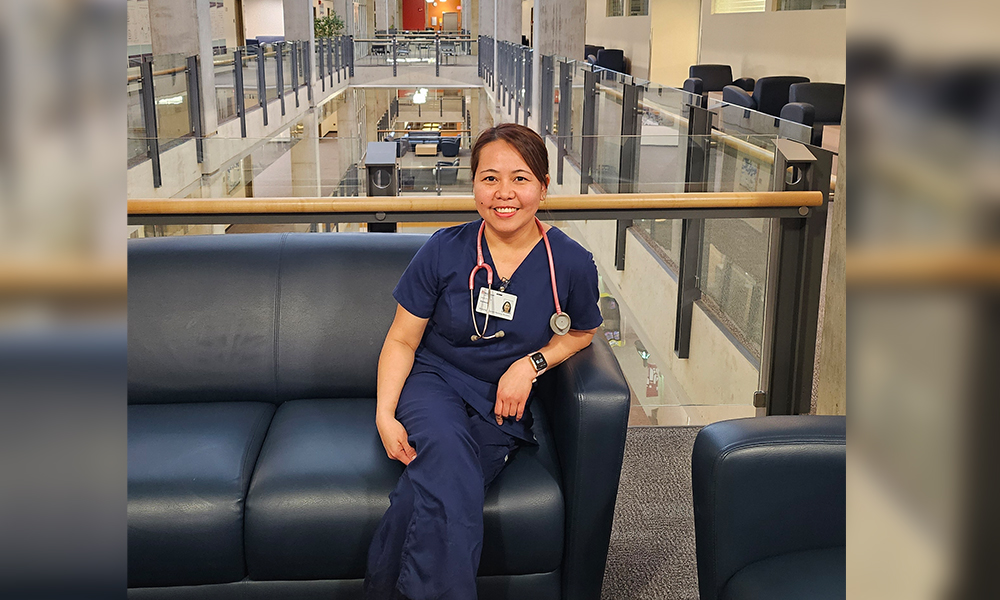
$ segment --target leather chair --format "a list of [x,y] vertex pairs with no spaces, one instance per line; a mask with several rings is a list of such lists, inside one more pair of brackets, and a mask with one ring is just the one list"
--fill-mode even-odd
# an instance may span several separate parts
[[438,151],[445,157],[454,157],[458,156],[460,148],[461,140],[460,136],[441,136],[438,145]]
[[780,115],[781,108],[789,102],[789,89],[791,85],[798,83],[809,83],[809,78],[797,76],[774,76],[757,79],[752,97],[743,89],[733,85],[727,86],[723,89],[723,101],[727,103],[753,110],[777,117]]
[[596,55],[597,61],[597,66],[608,70],[620,73],[627,73],[626,62],[623,50],[617,49],[599,49]]
[[683,90],[695,94],[703,95],[709,92],[721,92],[728,85],[734,85],[748,92],[754,89],[755,82],[753,78],[746,77],[733,80],[731,65],[715,64],[701,64],[689,66],[689,78],[684,81]]
[[833,600],[846,598],[846,496],[846,417],[801,415],[764,417],[718,422],[705,427],[697,436],[692,454],[692,475],[700,600]]
[[[398,234],[297,234],[293,233],[163,237],[129,240],[128,415],[128,597],[134,600],[154,598],[360,598],[368,546],[403,465],[386,457],[374,424],[376,374],[379,351],[396,309],[391,290],[426,236]],[[549,598],[599,600],[609,541],[629,409],[629,390],[609,347],[602,339],[539,378],[532,408],[538,446],[521,448],[488,491],[484,509],[485,534],[478,592],[483,599]]]
[[604,46],[597,45],[585,44],[585,50],[584,55],[585,59],[593,55],[595,58],[599,50],[603,50]]
[[781,118],[803,124],[812,127],[811,141],[812,145],[821,145],[824,125],[840,125],[846,88],[844,84],[828,83],[801,83],[793,84],[789,89],[789,103],[782,107],[780,114]]

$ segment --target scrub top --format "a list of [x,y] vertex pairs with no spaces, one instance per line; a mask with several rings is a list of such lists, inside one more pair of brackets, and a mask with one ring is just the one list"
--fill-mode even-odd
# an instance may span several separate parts
[[[555,310],[545,242],[540,239],[511,276],[503,292],[517,297],[511,321],[491,316],[485,334],[491,335],[502,329],[505,337],[472,341],[475,330],[470,302],[469,275],[477,263],[476,242],[482,219],[437,231],[415,255],[392,294],[402,307],[415,316],[429,320],[422,341],[416,352],[412,373],[428,371],[437,373],[475,410],[493,424],[498,381],[513,362],[544,347],[554,334],[548,323]],[[562,310],[570,316],[572,330],[589,330],[601,326],[597,270],[592,254],[557,228],[552,227],[547,232],[556,272],[558,296]],[[501,430],[532,443],[530,397],[522,419],[504,418]],[[482,244],[484,261],[494,269],[493,290],[498,292],[501,286],[484,234]],[[480,290],[488,284],[485,268],[476,273],[473,299],[478,301]],[[486,315],[477,312],[477,322],[481,332]]]

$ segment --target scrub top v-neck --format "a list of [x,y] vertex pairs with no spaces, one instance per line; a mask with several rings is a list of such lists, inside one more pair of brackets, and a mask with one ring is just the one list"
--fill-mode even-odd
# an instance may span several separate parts
[[[428,319],[423,339],[416,353],[412,373],[431,371],[441,376],[472,408],[492,422],[498,381],[513,362],[544,347],[554,335],[548,322],[555,309],[549,273],[548,257],[542,239],[536,244],[511,275],[503,291],[517,297],[512,320],[490,317],[485,335],[504,330],[504,337],[471,341],[475,330],[470,302],[469,275],[477,261],[476,242],[481,220],[437,231],[416,254],[392,294],[402,307],[415,316]],[[573,330],[589,330],[598,327],[602,322],[598,304],[599,298],[596,266],[590,253],[554,226],[547,232],[555,265],[558,295],[563,310],[571,317]],[[530,403],[521,421],[505,418],[501,429],[523,440],[532,441]],[[501,285],[484,235],[483,244],[484,261],[494,269],[493,290],[498,291]],[[472,299],[477,300],[487,281],[485,270],[481,269],[476,276]],[[481,332],[485,315],[476,312]]]

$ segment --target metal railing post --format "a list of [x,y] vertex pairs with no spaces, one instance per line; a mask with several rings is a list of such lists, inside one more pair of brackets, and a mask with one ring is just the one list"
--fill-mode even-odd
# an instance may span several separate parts
[[[640,112],[642,93],[642,88],[630,83],[623,84],[621,139],[619,162],[618,193],[631,193],[635,191],[635,185],[637,178],[639,160],[641,123]],[[617,270],[624,270],[625,264],[626,231],[633,223],[631,219],[619,219],[617,222],[615,256],[615,265]]]
[[435,32],[435,76],[438,77],[440,76],[440,66],[441,58],[440,41],[440,37],[439,32]]
[[332,90],[334,83],[333,74],[334,76],[334,42],[332,38],[327,38],[326,50],[327,52],[327,74],[329,78],[329,84]]
[[397,77],[397,39],[394,35],[392,38],[392,61],[393,77]]
[[513,88],[514,120],[515,124],[519,119],[519,112],[523,107],[522,95],[523,85],[523,52],[517,51],[513,51],[511,58],[515,61],[514,68],[514,83]]
[[551,92],[552,82],[551,63],[552,57],[547,55],[542,55],[540,61],[541,65],[540,78],[540,115],[539,127],[543,136],[551,134],[552,130],[551,125]]
[[276,89],[280,104],[281,115],[284,116],[286,112],[284,93],[284,81],[283,60],[284,48],[285,42],[275,42],[276,68]]
[[584,93],[581,148],[581,177],[580,194],[587,194],[590,185],[593,181],[593,168],[596,152],[596,117],[597,83],[600,75],[592,70],[584,70]]
[[343,46],[342,37],[338,37],[336,42],[334,45],[334,54],[335,68],[337,79],[337,83],[341,83],[341,73],[343,66],[343,58],[342,54]]
[[146,142],[147,154],[151,162],[154,189],[160,187],[162,183],[155,99],[153,80],[153,65],[151,57],[144,56],[140,65],[140,92],[142,100],[144,132]]
[[525,63],[524,69],[525,71],[525,92],[524,115],[524,125],[528,126],[528,118],[531,113],[532,97],[533,50],[526,47],[524,51]]
[[[771,218],[770,245],[765,296],[763,338],[761,349],[760,389],[755,395],[755,406],[764,409],[767,414],[804,414],[810,411],[827,216],[827,200],[820,207],[800,207],[798,214],[806,218]],[[833,153],[786,139],[777,139],[771,184],[775,191],[819,190],[829,197]]]
[[355,44],[353,36],[348,36],[349,63],[349,76],[353,78],[355,75],[355,49],[354,44]]
[[321,91],[326,91],[326,80],[324,72],[325,62],[324,39],[321,37],[318,41],[317,52],[317,72],[318,78],[321,84]]
[[681,246],[679,261],[677,302],[675,319],[674,350],[678,358],[685,359],[689,357],[691,333],[691,323],[694,303],[702,296],[699,283],[701,247],[704,234],[704,219],[682,219]]
[[711,147],[711,131],[712,113],[698,105],[688,104],[687,158],[685,168],[685,192],[708,192],[708,171]]
[[298,57],[300,45],[298,41],[291,42],[292,46],[290,51],[292,75],[292,85],[296,108],[300,107],[299,88],[299,72]]
[[234,89],[237,112],[240,119],[241,137],[247,138],[245,97],[243,71],[243,51],[238,49],[234,51]]
[[187,57],[186,71],[189,94],[189,116],[192,127],[192,132],[195,139],[197,160],[198,164],[204,162],[204,136],[202,120],[202,99],[200,87],[200,80],[198,67],[199,59],[197,55]]
[[307,89],[307,99],[312,106],[313,100],[313,90],[311,73],[312,69],[312,56],[313,48],[309,41],[302,41],[303,50],[303,54],[302,58],[303,62],[303,71],[305,82]]
[[266,89],[266,82],[264,48],[262,44],[258,44],[256,51],[258,61],[257,70],[258,88],[259,104],[262,109],[264,127],[268,125],[268,115]]
[[558,120],[558,145],[557,184],[563,184],[564,159],[568,152],[567,147],[570,130],[572,103],[572,72],[570,63],[563,60],[560,64],[560,98]]

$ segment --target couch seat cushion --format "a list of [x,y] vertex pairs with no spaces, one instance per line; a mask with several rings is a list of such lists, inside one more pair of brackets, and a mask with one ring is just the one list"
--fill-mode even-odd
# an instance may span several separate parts
[[128,586],[133,587],[204,584],[238,581],[245,576],[243,549],[243,509],[251,474],[275,407],[269,403],[227,402],[217,403],[134,405],[128,407]]
[[797,600],[805,598],[812,600],[843,600],[846,596],[846,565],[845,548],[839,547],[790,553],[755,562],[738,571],[727,583],[721,595],[722,600]]
[[[248,576],[254,581],[363,578],[368,547],[403,465],[386,457],[374,423],[375,399],[293,400],[280,405],[262,450],[247,499],[246,530]],[[563,508],[551,451],[531,448],[516,455],[488,492],[485,509],[485,535],[481,574],[548,572],[556,569],[562,560]]]

